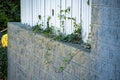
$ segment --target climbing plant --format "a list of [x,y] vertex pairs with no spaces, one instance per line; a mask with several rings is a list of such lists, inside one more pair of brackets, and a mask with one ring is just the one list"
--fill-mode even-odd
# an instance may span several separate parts
[[55,71],[56,73],[60,73],[61,72],[66,68],[67,64],[69,64],[69,63],[76,54],[77,52],[77,48],[76,50],[69,53],[67,57],[63,57],[65,58],[63,59],[61,64]]
[[[79,44],[83,43],[82,40],[81,29],[81,25],[79,22],[78,24],[75,18],[70,16],[65,16],[69,14],[70,14],[70,7],[68,7],[68,8],[64,10],[60,10],[59,15],[58,13],[58,18],[59,18],[61,22],[62,32],[61,29],[58,29],[57,32],[59,34],[56,34],[56,31],[54,25],[51,24],[50,21],[51,23],[50,19],[51,21],[51,16],[48,16],[47,19],[46,24],[43,24],[42,16],[40,15],[38,16],[39,18],[38,24],[32,28],[33,32],[38,33],[42,33],[48,37],[51,37],[55,40],[63,41],[65,42],[69,42],[77,44]],[[69,54],[69,55],[63,59],[62,63],[61,64],[58,69],[55,70],[55,72],[59,73],[63,71],[66,67],[77,52],[75,51],[70,53]],[[65,21],[68,21],[66,20],[70,21],[69,20],[72,21],[72,22],[74,29],[73,33],[67,35],[66,33],[65,35]],[[51,56],[49,47],[46,46],[46,50],[47,50],[44,54],[44,63],[46,64],[50,64],[52,60],[51,60],[50,56]],[[89,43],[85,44],[88,46],[91,46],[87,44]],[[90,50],[90,47],[89,48]]]
[[[70,16],[65,16],[69,14],[70,14],[70,7],[68,7],[68,8],[64,10],[60,10],[60,14],[59,12],[58,16],[61,21],[61,25],[63,29],[63,32],[65,31],[64,27],[65,21],[68,21],[66,20],[71,21],[72,21],[73,26],[74,28],[74,32],[65,36],[64,33],[63,36],[61,35],[59,35],[62,36],[60,40],[67,42],[78,43],[76,44],[82,43],[81,30],[81,25],[79,22],[78,24],[75,18]],[[59,37],[59,36],[58,36],[58,37]]]
[[[56,33],[56,32],[53,25],[51,25],[50,20],[51,20],[51,16],[48,16],[47,19],[46,25],[44,25],[42,21],[43,21],[42,18],[42,17],[41,15],[37,16],[39,17],[39,21],[37,22],[40,23],[32,28],[33,32],[38,33],[43,33],[49,37],[51,37],[51,35],[54,40],[58,40],[66,42],[71,42],[72,43],[79,44],[83,43],[82,39],[81,30],[81,25],[79,22],[78,24],[75,18],[70,16],[65,16],[69,14],[70,14],[70,7],[68,7],[68,8],[64,10],[60,10],[59,15],[58,13],[58,18],[59,18],[61,22],[62,32],[59,28],[57,32],[58,34],[59,35],[55,35]],[[69,20],[72,21],[72,22],[74,29],[73,33],[67,35],[66,33],[65,35],[65,21],[68,21],[66,20],[70,21]],[[90,47],[89,43],[86,43],[86,46],[89,46],[85,48],[90,48]]]

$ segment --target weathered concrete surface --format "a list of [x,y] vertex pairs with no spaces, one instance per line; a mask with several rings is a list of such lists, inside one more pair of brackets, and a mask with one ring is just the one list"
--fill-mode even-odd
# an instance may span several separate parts
[[93,40],[92,38],[93,43],[92,48],[94,54],[95,52],[95,60],[97,65],[99,65],[98,68],[100,79],[97,80],[120,80],[120,0],[93,0],[92,9],[92,24]]
[[[19,23],[9,23],[8,26],[9,41],[8,54],[8,80],[120,80],[120,28],[120,0],[93,0],[92,9],[92,52],[90,53],[82,51],[79,49],[75,47],[55,41],[52,40],[48,38],[41,36],[43,35],[34,34],[30,31],[20,27],[21,26],[25,27],[26,26]],[[62,72],[58,72],[64,64],[69,58],[70,58],[71,52],[74,56],[69,63],[65,67],[65,68]]]
[[[59,42],[53,40],[49,38],[47,38],[41,35],[32,33],[31,31],[21,27],[21,26],[25,27],[26,26],[19,23],[8,23],[9,44],[8,51],[8,80],[83,80],[87,78],[88,76],[93,79],[96,74],[97,73],[93,71],[95,70],[91,70],[90,62],[92,59],[92,57],[88,54],[90,54],[89,52],[85,52],[79,49],[72,45]],[[62,70],[64,66],[64,70],[62,72]],[[93,73],[95,74],[91,74],[91,72]],[[67,61],[70,60],[69,62]],[[74,57],[71,57],[72,56]],[[89,75],[90,74],[92,75]]]

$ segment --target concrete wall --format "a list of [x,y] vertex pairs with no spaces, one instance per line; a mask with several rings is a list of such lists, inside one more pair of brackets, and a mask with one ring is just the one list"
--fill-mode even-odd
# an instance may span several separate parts
[[26,26],[19,23],[9,23],[8,26],[9,41],[8,54],[8,80],[120,80],[120,33],[120,26],[119,28],[120,22],[120,1],[118,0],[110,0],[108,3],[108,0],[93,0],[92,11],[92,49],[91,53],[87,52],[86,52],[73,45],[64,43],[61,43],[42,36],[43,35],[33,34],[31,31],[24,28],[21,28]]
[[[90,65],[91,59],[92,57],[88,54],[90,54],[89,52],[85,52],[82,50],[78,49],[77,45],[68,44],[55,41],[51,39],[44,37],[41,35],[35,34],[31,32],[31,31],[21,27],[25,27],[26,26],[19,23],[8,23],[9,44],[8,51],[8,80],[83,80],[87,78],[88,76],[92,78],[93,78],[95,77],[93,76],[97,74],[92,71],[94,70],[90,70],[91,66]],[[90,75],[89,76],[90,72],[93,72],[94,74]],[[62,70],[63,69],[65,70]]]
[[91,40],[93,41],[92,44],[93,53],[95,53],[96,62],[98,66],[99,69],[98,70],[100,73],[100,80],[120,80],[120,0],[93,0],[92,9],[92,33],[93,31],[92,35],[93,39]]

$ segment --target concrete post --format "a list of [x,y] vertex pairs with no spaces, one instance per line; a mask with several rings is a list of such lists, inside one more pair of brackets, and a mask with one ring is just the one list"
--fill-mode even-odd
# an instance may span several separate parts
[[92,3],[92,34],[93,38],[92,39],[94,45],[92,45],[93,50],[91,51],[95,52],[96,60],[97,65],[99,65],[99,70],[98,68],[100,74],[99,75],[99,80],[120,80],[120,0],[93,0]]

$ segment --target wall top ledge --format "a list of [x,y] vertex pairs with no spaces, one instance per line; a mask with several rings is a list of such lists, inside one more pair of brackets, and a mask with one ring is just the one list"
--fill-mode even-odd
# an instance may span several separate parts
[[32,31],[31,26],[24,24],[23,24],[19,22],[8,22],[8,30],[9,32],[9,29],[12,29],[10,28],[9,27],[16,28],[16,31],[25,30],[23,31],[28,31],[29,34],[30,32],[30,36],[32,34],[34,36],[41,36],[41,39],[43,37],[49,39],[50,41],[54,41],[58,43],[64,44],[64,45],[72,47],[80,50],[81,51],[89,54],[91,51],[92,50],[83,48],[83,46],[79,44],[76,44],[65,42],[53,40],[52,38],[47,37],[43,34],[39,33],[40,34],[34,33]]

